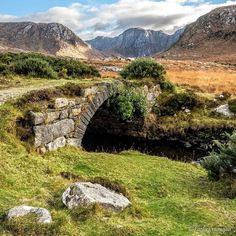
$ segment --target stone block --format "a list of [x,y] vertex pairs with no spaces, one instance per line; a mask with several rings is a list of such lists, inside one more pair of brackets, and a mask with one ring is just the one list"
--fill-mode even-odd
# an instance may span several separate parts
[[65,137],[60,137],[56,139],[52,142],[47,144],[46,147],[48,151],[53,151],[57,150],[57,149],[65,146],[66,145],[66,141]]
[[73,120],[71,119],[63,119],[65,120],[61,120],[51,125],[51,127],[54,140],[55,139],[59,137],[65,136],[65,135],[69,134],[74,131],[75,127],[75,124]]
[[68,139],[67,140],[67,145],[77,147],[81,147],[82,140],[77,138],[70,138]]
[[76,117],[80,114],[82,109],[80,105],[79,107],[74,108],[73,107],[70,111],[69,117],[71,118]]
[[97,93],[98,89],[97,87],[92,87],[90,88],[86,88],[81,90],[81,94],[83,97],[87,97],[93,95],[95,95]]
[[52,141],[53,141],[54,137],[53,138],[52,126],[50,125],[42,125],[40,126],[36,126],[32,129],[34,129],[35,139],[35,146],[36,148],[40,146],[44,145]]
[[60,111],[50,111],[46,113],[46,116],[45,123],[49,124],[47,123],[51,123],[59,119],[60,117]]
[[37,125],[42,124],[44,123],[46,118],[46,114],[41,112],[35,112],[31,111],[30,113],[29,111],[29,117],[30,121],[33,125]]
[[68,106],[69,102],[68,99],[64,98],[56,98],[54,105],[56,109],[63,108],[67,106]]
[[66,110],[62,110],[60,113],[60,119],[65,119],[69,117],[69,113],[68,109],[64,109]]
[[64,136],[73,132],[75,128],[75,124],[73,120],[71,119],[63,119],[65,120],[56,121],[58,122],[49,125],[45,125],[37,126],[34,127],[35,139],[35,145],[36,149],[38,147],[49,143],[60,137]]

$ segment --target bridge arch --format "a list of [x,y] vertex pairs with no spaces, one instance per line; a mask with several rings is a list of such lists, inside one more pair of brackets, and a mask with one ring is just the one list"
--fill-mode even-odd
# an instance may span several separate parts
[[97,86],[93,86],[89,88],[82,89],[79,97],[75,99],[60,98],[56,98],[55,101],[54,108],[41,112],[35,112],[31,111],[29,114],[29,122],[32,126],[32,130],[34,143],[36,150],[43,153],[47,151],[52,151],[67,145],[72,146],[81,147],[82,141],[88,125],[90,121],[96,112],[102,105],[106,100],[118,92],[118,88],[123,85],[121,82],[115,81],[116,82],[98,84]]

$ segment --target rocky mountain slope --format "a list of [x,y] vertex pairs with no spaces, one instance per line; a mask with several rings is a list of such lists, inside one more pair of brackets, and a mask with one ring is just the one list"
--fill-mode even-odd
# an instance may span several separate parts
[[9,23],[0,23],[0,51],[31,51],[45,53],[55,55],[66,56],[78,58],[90,58],[97,57],[101,56],[100,53],[93,49],[84,42],[74,33],[68,28],[60,24],[56,23],[48,23],[50,24],[43,23],[21,22],[13,22]]
[[233,6],[229,6],[218,8],[205,15],[201,16],[197,21],[187,26],[179,41],[169,50],[163,55],[170,58],[210,58],[216,60],[222,60],[235,61],[236,57],[236,5],[231,5]]
[[94,39],[87,41],[91,46],[107,54],[114,55],[118,55],[126,57],[140,57],[149,56],[156,53],[163,51],[167,49],[172,45],[177,42],[179,38],[183,31],[183,29],[176,31],[173,35],[169,35],[162,32],[163,31],[146,30],[139,28],[132,28],[127,30],[118,36],[113,38],[109,37],[103,37],[99,36]]

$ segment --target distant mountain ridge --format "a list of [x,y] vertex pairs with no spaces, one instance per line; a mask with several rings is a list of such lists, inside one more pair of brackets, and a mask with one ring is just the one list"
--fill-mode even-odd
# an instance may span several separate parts
[[5,23],[0,23],[0,50],[3,51],[29,51],[45,53],[54,55],[74,57],[81,58],[88,58],[100,56],[100,53],[90,47],[74,33],[70,29],[65,26],[61,24],[55,23],[44,23],[22,22],[9,22]]
[[149,56],[159,52],[161,52],[167,49],[177,42],[182,33],[183,33],[184,29],[180,29],[171,35],[166,34],[161,31],[147,30],[140,28],[130,28],[118,36],[114,37],[115,38],[109,37],[105,37],[99,36],[94,39],[86,41],[89,44],[96,49],[104,53],[112,55],[118,55],[126,57],[140,57]]
[[197,21],[187,26],[179,41],[169,50],[162,55],[173,59],[176,58],[184,58],[188,59],[197,58],[210,58],[216,60],[227,60],[235,62],[236,58],[236,5],[228,6],[217,8],[206,14],[198,18]]

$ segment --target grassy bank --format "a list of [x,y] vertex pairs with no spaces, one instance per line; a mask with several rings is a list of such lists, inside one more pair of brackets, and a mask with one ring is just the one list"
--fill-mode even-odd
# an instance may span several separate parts
[[[10,105],[6,104],[0,107],[0,213],[1,217],[8,209],[20,204],[44,207],[51,211],[54,222],[51,226],[35,225],[31,219],[22,219],[9,223],[2,219],[0,226],[0,235],[180,235],[220,235],[219,232],[194,231],[191,227],[218,227],[235,228],[236,212],[236,200],[227,198],[227,185],[220,182],[209,182],[205,172],[202,168],[197,166],[173,161],[163,158],[153,157],[134,152],[124,152],[118,155],[102,153],[89,153],[73,148],[66,148],[41,156],[33,152],[28,153],[23,145],[18,140],[15,135],[15,118],[21,114]],[[101,177],[112,186],[114,182],[124,189],[132,202],[132,207],[119,214],[105,212],[98,206],[86,210],[68,211],[61,202],[61,196],[64,190],[72,183],[78,180],[93,180],[101,183],[101,178],[93,179],[97,177]],[[228,231],[226,235],[236,234]]]

